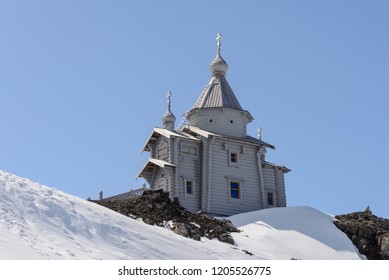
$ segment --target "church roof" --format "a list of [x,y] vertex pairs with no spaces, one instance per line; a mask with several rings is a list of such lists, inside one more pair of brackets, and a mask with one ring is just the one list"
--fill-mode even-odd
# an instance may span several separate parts
[[182,138],[184,139],[198,141],[198,139],[187,133],[183,132],[176,131],[172,131],[167,129],[155,127],[146,141],[145,145],[142,147],[141,152],[145,151],[149,151],[147,145],[151,142],[156,141],[159,137],[161,135],[167,138],[173,138],[171,137]]
[[141,175],[144,173],[152,172],[155,167],[157,166],[161,168],[165,168],[166,166],[171,167],[175,167],[175,165],[165,161],[157,159],[151,158],[148,161],[141,170],[136,177],[136,179],[143,176]]
[[228,136],[218,134],[204,130],[194,126],[185,125],[183,128],[183,132],[191,133],[195,135],[200,135],[200,136],[208,138],[212,136],[221,139],[225,139],[237,142],[256,145],[259,146],[264,146],[270,148],[274,150],[275,148],[276,147],[266,142],[256,138],[247,135],[246,137],[242,138],[238,137]]
[[287,173],[291,171],[292,170],[284,166],[269,162],[264,162],[264,164],[263,162],[264,166],[269,166],[274,167],[280,169],[285,173]]
[[211,74],[212,76],[210,80],[191,109],[185,113],[183,119],[178,127],[178,131],[182,130],[187,118],[193,111],[197,109],[212,108],[228,108],[243,111],[247,113],[249,118],[254,119],[248,111],[243,110],[240,104],[228,82],[225,76],[228,69],[228,65],[221,55],[220,50],[221,45],[220,41],[222,36],[219,32],[216,38],[218,42],[217,47],[217,54],[214,60],[211,62],[210,67]]
[[224,75],[214,75],[211,79],[207,85],[193,108],[193,109],[200,108],[210,108],[221,107],[242,110],[242,108],[227,80]]
[[203,91],[192,109],[199,108],[210,108],[221,107],[242,110],[242,108],[238,101],[225,76],[228,69],[228,65],[224,59],[222,58],[220,50],[221,46],[221,35],[219,32],[217,38],[218,43],[217,46],[217,54],[214,60],[211,62],[210,67],[212,78]]

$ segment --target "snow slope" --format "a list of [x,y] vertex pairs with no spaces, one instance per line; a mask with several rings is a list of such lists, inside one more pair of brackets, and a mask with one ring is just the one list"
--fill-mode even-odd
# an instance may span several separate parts
[[[238,234],[233,233],[233,238],[240,248],[246,247],[252,253],[260,256],[266,259],[314,259],[318,260],[335,259],[362,259],[358,251],[343,232],[337,229],[333,222],[333,217],[323,213],[310,207],[288,207],[286,208],[278,208],[268,209],[236,215],[229,218],[235,226],[240,228],[242,232]],[[251,244],[259,244],[255,247]]]
[[[232,234],[237,244],[234,246],[213,240],[194,241],[175,234],[168,229],[147,225],[142,222],[131,219],[98,205],[8,173],[0,171],[0,259],[172,259],[288,259],[292,258],[313,259],[360,259],[356,249],[344,234],[335,228],[330,216],[308,207],[282,208],[264,210],[232,216],[230,220],[244,232]],[[255,255],[251,256],[241,250],[247,250]]]

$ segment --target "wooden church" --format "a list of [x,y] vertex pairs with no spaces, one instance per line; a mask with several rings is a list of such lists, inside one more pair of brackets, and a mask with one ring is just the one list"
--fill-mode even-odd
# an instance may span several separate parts
[[260,129],[257,138],[247,135],[247,125],[254,120],[248,111],[243,109],[226,79],[227,64],[220,54],[220,45],[221,33],[217,38],[217,55],[210,65],[211,78],[192,108],[185,114],[183,120],[176,131],[175,126],[176,119],[171,110],[171,92],[168,93],[168,108],[162,119],[162,128],[154,128],[141,151],[150,152],[150,158],[137,176],[145,179],[151,189],[162,189],[169,192],[170,198],[177,201],[184,207],[193,212],[199,211],[219,215],[230,215],[272,207],[286,207],[286,200],[284,174],[290,171],[287,167],[268,162],[265,157],[267,148],[274,149],[273,145],[262,141]]

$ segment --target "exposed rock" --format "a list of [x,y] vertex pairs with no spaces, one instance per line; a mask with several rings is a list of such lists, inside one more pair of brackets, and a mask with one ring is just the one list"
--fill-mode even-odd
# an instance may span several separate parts
[[246,250],[241,250],[248,255],[253,256],[254,254]]
[[94,201],[97,203],[134,219],[141,219],[147,224],[170,228],[174,232],[178,234],[196,240],[200,240],[202,236],[211,239],[215,238],[222,242],[228,243],[233,245],[234,241],[229,232],[240,232],[237,228],[233,226],[231,222],[225,219],[219,220],[200,213],[192,213],[180,206],[178,202],[172,202],[169,197],[169,194],[160,190],[153,191],[149,190],[143,193],[141,197],[120,200],[108,201],[104,200],[100,201]]
[[359,226],[358,236],[367,240],[372,240],[375,234],[374,230],[371,225],[367,225],[362,222]]
[[182,235],[180,236],[188,237],[189,235],[189,230],[187,226],[185,225],[187,224],[181,223],[175,223],[175,224],[172,230],[177,234]]
[[356,212],[349,214],[336,216],[337,221],[334,221],[335,225],[341,230],[346,233],[353,243],[358,249],[360,253],[366,255],[367,258],[373,260],[389,260],[389,220],[373,215],[369,207],[363,212]]
[[231,244],[231,245],[235,245],[233,244],[235,243],[232,237],[227,233],[223,233],[217,237],[219,240],[219,241]]
[[380,252],[381,250],[381,255],[385,256],[389,256],[389,233],[385,233],[378,236],[377,240],[379,247]]

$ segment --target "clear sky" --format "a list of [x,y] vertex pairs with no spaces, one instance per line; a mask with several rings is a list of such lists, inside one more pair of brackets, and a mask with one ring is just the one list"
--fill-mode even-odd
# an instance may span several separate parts
[[374,214],[389,218],[388,158],[389,154],[389,1],[360,1],[356,0],[304,1],[94,1],[5,1],[0,0],[0,169],[59,189],[82,198],[97,198],[100,189],[108,196],[142,186],[143,180],[134,181],[149,155],[139,153],[154,126],[161,126],[161,118],[166,110],[166,92],[172,90],[172,110],[179,122],[183,114],[190,109],[210,78],[209,65],[216,54],[216,33],[222,32],[222,55],[229,65],[227,78],[243,108],[249,111],[256,119],[249,126],[249,134],[255,137],[258,126],[263,127],[263,140],[277,146],[275,151],[268,151],[267,160],[292,168],[286,176],[288,206],[307,205],[332,214],[364,210],[369,204]]

